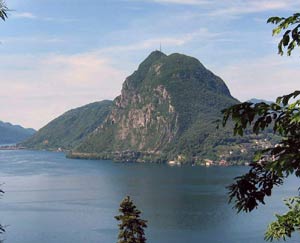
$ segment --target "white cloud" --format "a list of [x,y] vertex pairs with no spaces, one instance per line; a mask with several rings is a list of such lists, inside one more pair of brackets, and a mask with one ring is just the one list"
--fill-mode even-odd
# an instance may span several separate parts
[[205,28],[201,28],[197,30],[192,32],[179,35],[175,36],[164,36],[153,38],[145,39],[138,42],[126,45],[113,46],[105,48],[102,48],[102,49],[98,51],[102,53],[107,53],[118,52],[116,53],[127,51],[136,51],[148,49],[154,50],[159,48],[160,44],[171,47],[181,46],[186,44],[197,39],[201,39],[203,41],[215,38],[215,37],[220,36],[223,34],[221,33],[216,33],[210,32]]
[[32,19],[36,19],[37,17],[37,16],[30,12],[12,12],[12,17],[15,18],[19,18]]
[[25,12],[11,11],[12,18],[18,19],[22,19],[39,20],[53,22],[60,22],[62,23],[73,22],[77,21],[77,19],[71,18],[67,18],[51,17],[47,17],[39,16],[33,13],[29,12]]
[[239,15],[251,13],[263,12],[275,10],[286,10],[291,8],[295,5],[289,1],[273,0],[272,2],[267,0],[263,0],[257,1],[258,0],[254,0],[252,1],[230,1],[232,2],[222,8],[215,8],[217,9],[212,11],[207,15],[214,16],[226,16]]
[[174,4],[191,5],[199,5],[208,4],[212,2],[205,0],[152,0],[152,1],[160,3],[167,3]]
[[66,41],[64,39],[53,36],[20,36],[18,37],[0,37],[1,43],[6,44],[22,44],[22,45],[30,43],[32,44],[49,43],[53,44],[56,43],[62,43]]
[[[130,53],[143,53],[147,50],[151,51],[159,48],[160,43],[166,46],[181,46],[197,38],[212,38],[218,34],[213,33],[209,33],[207,29],[201,28],[199,30],[179,36],[164,36],[160,38],[155,38],[145,39],[133,44],[114,46],[94,50],[94,51],[71,55],[61,54],[35,54],[23,55],[19,54],[3,56],[0,57],[0,76],[5,78],[0,81],[1,86],[0,93],[0,102],[9,105],[5,106],[0,106],[0,115],[1,119],[15,123],[20,123],[25,126],[32,126],[38,128],[44,125],[49,121],[71,108],[77,107],[91,102],[106,99],[112,99],[119,95],[123,80],[132,72],[127,70],[126,73],[119,68],[116,68],[112,63],[118,63],[120,59]],[[53,37],[54,38],[38,37],[8,37],[3,39],[3,42],[20,42],[24,43],[29,42],[37,43],[42,42],[55,42],[64,41]],[[138,63],[134,63],[131,68],[126,64],[128,69],[136,67]],[[10,112],[11,107],[17,107],[15,112]]]
[[254,97],[269,100],[275,100],[276,97],[293,92],[300,89],[300,83],[299,81],[300,71],[298,67],[299,59],[294,57],[282,57],[274,55],[246,61],[215,69],[216,71],[228,85],[233,96],[243,101],[247,100]]
[[58,54],[36,56],[30,55],[26,55],[4,56],[0,57],[0,76],[5,78],[0,81],[1,86],[0,93],[0,103],[5,105],[0,105],[0,114],[1,120],[8,121],[30,127],[38,128],[42,126],[59,115],[72,108],[87,104],[88,103],[105,99],[112,99],[120,93],[121,85],[126,76],[125,73],[115,68],[110,64],[110,60],[95,53],[92,52],[75,55],[56,55]]
[[299,1],[289,0],[281,1],[283,0],[271,0],[273,1],[267,0],[209,0],[211,1],[203,0],[148,0],[150,1],[162,4],[170,4],[189,5],[200,6],[200,5],[205,7],[205,15],[212,16],[218,16],[229,17],[251,13],[265,12],[269,11],[280,10],[292,10],[296,9],[300,7]]

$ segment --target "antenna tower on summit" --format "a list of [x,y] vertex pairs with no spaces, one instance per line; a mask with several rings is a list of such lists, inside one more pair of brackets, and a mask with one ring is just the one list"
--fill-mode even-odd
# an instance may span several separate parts
[[160,50],[159,48],[160,52],[162,52],[162,48],[161,43],[160,41]]

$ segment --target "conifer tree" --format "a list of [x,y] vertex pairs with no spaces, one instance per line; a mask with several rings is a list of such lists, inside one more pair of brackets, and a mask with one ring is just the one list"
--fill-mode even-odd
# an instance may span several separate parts
[[116,243],[145,243],[146,241],[144,230],[147,226],[147,224],[146,226],[147,221],[140,218],[141,211],[139,211],[133,203],[129,196],[128,196],[123,199],[123,200],[120,205],[119,211],[121,214],[115,217],[119,222],[120,220],[119,229],[118,242]]

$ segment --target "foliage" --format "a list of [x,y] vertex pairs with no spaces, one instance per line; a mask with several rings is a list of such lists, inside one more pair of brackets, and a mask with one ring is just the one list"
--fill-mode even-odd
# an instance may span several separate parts
[[278,240],[282,238],[282,239],[286,240],[286,237],[291,237],[292,233],[297,230],[298,232],[300,229],[300,198],[299,196],[297,197],[290,198],[286,200],[285,199],[286,205],[289,209],[289,210],[286,214],[282,215],[276,215],[277,219],[276,221],[271,223],[269,226],[265,236],[265,239],[271,241],[274,239]]
[[128,196],[121,202],[119,211],[121,214],[115,217],[119,222],[120,220],[119,228],[118,243],[145,243],[146,241],[144,230],[147,226],[147,224],[146,226],[147,221],[139,218],[141,213],[136,207],[133,203],[129,196]]
[[[274,133],[281,137],[281,141],[274,146],[257,152],[249,172],[236,178],[234,183],[228,187],[229,191],[229,200],[234,202],[238,212],[242,210],[248,212],[256,208],[260,203],[264,205],[266,196],[271,196],[273,187],[282,184],[285,178],[293,174],[300,178],[300,90],[277,98],[276,103],[267,104],[263,102],[256,104],[246,102],[229,107],[223,111],[223,126],[225,126],[229,119],[233,120],[234,124],[234,134],[238,134],[242,136],[247,128],[251,127],[253,132],[257,134],[271,127]],[[290,210],[285,215],[276,215],[277,221],[270,224],[265,235],[265,240],[270,240],[291,237],[292,232],[299,230],[300,214],[299,215],[300,202],[299,197],[287,199],[286,203]],[[300,44],[300,34],[298,30],[300,26],[300,14],[297,13],[287,18],[274,17],[268,18],[268,23],[279,24],[273,31],[273,35],[278,34],[291,26],[294,28],[286,30],[278,45],[278,50],[279,54],[283,55],[283,48],[287,48],[287,54],[290,55],[294,48]]]
[[245,129],[251,127],[253,132],[257,134],[269,127],[272,127],[273,131],[282,137],[281,141],[276,145],[267,149],[257,152],[249,172],[242,176],[237,177],[235,183],[229,186],[229,193],[230,201],[234,201],[238,211],[252,211],[260,203],[264,204],[264,200],[266,196],[270,196],[275,185],[281,185],[286,177],[294,173],[300,178],[300,112],[299,108],[300,104],[300,100],[291,101],[300,95],[300,91],[296,91],[292,93],[278,98],[276,103],[266,104],[265,102],[254,104],[246,102],[241,104],[235,105],[223,111],[223,125],[225,125],[230,117],[234,122],[234,133],[242,136]]
[[[283,49],[287,47],[287,55],[289,55],[290,56],[292,51],[293,51],[296,46],[300,46],[300,33],[299,29],[300,25],[300,13],[296,13],[286,18],[284,17],[272,17],[267,20],[267,23],[270,23],[277,24],[277,27],[273,29],[273,35],[277,35],[281,33],[282,31],[286,30],[278,44],[278,53],[283,56]],[[289,29],[287,28],[292,27]]]
[[0,17],[4,22],[8,17],[7,12],[9,11],[8,7],[7,7],[5,2],[4,0],[0,0]]

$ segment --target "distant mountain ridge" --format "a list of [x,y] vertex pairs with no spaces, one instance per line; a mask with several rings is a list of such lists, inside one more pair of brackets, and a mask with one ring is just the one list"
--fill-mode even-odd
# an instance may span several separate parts
[[14,125],[8,122],[6,122],[0,121],[0,144],[13,144],[18,143],[26,139],[31,136],[36,132],[34,129],[30,128],[25,128],[19,125]]
[[112,101],[106,100],[100,102],[96,102],[74,109],[70,110],[66,112],[62,115],[52,121],[42,128],[34,135],[27,140],[19,144],[27,148],[35,149],[58,150],[68,150],[78,145],[84,138],[98,127],[108,115],[111,109]]
[[275,102],[265,100],[263,99],[253,98],[249,100],[246,101],[254,104],[255,104],[263,102],[267,104],[270,104]]
[[114,101],[111,112],[102,124],[77,147],[73,149],[69,156],[75,158],[90,158],[113,159],[123,161],[137,161],[141,162],[179,160],[183,162],[194,161],[203,156],[218,156],[214,149],[219,143],[229,138],[232,133],[230,128],[217,131],[214,121],[221,117],[221,110],[240,101],[232,97],[228,88],[222,79],[207,69],[195,58],[176,53],[168,56],[161,52],[155,51],[150,54],[139,66],[137,70],[125,80],[121,93]]

